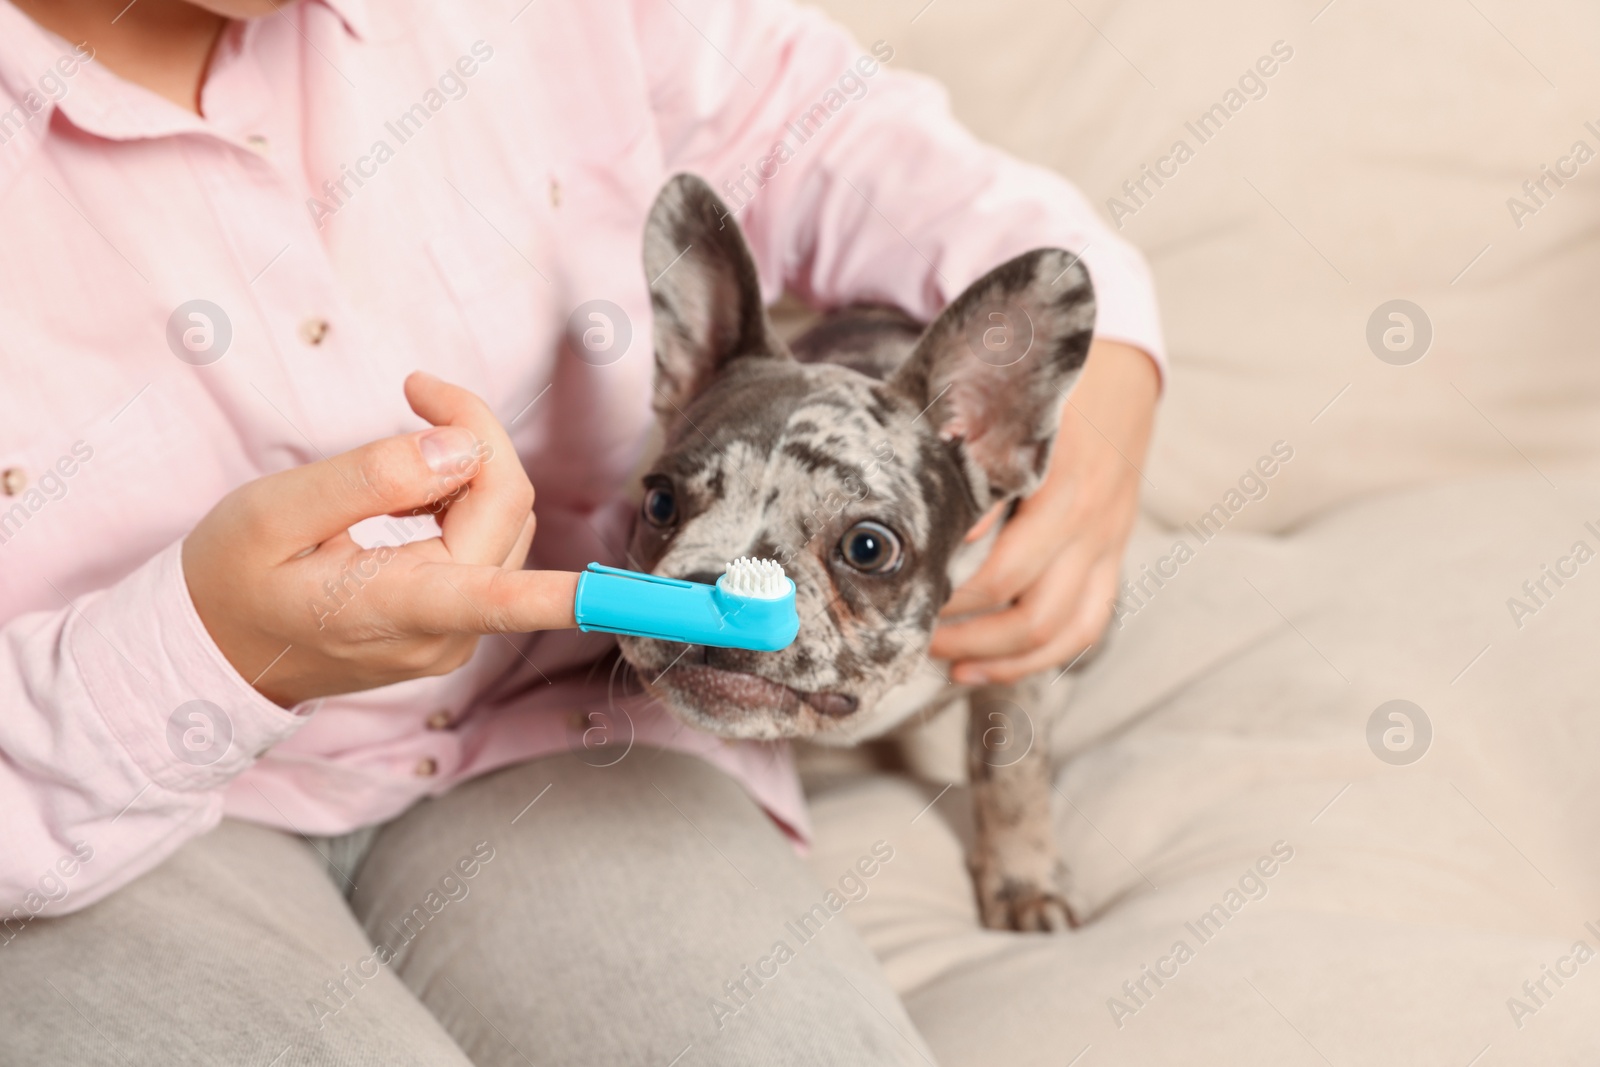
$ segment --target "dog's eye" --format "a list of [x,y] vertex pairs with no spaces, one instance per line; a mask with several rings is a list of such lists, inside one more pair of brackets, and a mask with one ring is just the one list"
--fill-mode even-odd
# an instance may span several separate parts
[[677,516],[677,506],[674,493],[669,487],[659,485],[649,488],[643,502],[643,516],[650,524],[660,527],[672,524]]
[[900,561],[901,549],[898,537],[886,527],[876,522],[864,521],[856,524],[846,531],[839,544],[839,550],[846,563],[853,568],[864,573],[885,573],[894,569]]

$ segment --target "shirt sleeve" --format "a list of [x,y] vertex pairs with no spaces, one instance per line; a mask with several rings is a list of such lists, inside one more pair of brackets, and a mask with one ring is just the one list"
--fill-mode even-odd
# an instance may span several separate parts
[[265,749],[294,732],[305,719],[262,698],[225,660],[193,608],[182,571],[179,543],[175,544],[111,587],[79,596],[67,607],[16,615],[0,627],[0,695],[7,712],[0,719],[0,945],[17,935],[37,916],[69,912],[92,903],[160,863],[185,841],[213,827],[221,818],[223,787]]
[[1081,256],[1097,291],[1097,336],[1133,345],[1150,354],[1164,374],[1165,354],[1151,276],[1143,257],[1099,218],[1079,191],[1059,175],[982,144],[953,118],[943,89],[929,78],[892,69],[895,48],[882,40],[864,50],[824,15],[778,0],[637,0],[636,24],[669,170],[691,170],[708,179],[740,220],[751,244],[769,302],[786,286],[815,305],[835,306],[854,301],[890,302],[926,320],[988,270],[1027,249],[1057,246]]

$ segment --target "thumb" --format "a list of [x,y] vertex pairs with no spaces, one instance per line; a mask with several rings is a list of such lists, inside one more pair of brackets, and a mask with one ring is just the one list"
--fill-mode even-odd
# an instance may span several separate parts
[[427,507],[446,498],[468,479],[478,442],[472,433],[459,427],[446,426],[375,441],[331,458],[258,479],[239,490],[240,518],[251,524],[257,537],[265,536],[268,547],[284,559],[323,542],[367,518]]

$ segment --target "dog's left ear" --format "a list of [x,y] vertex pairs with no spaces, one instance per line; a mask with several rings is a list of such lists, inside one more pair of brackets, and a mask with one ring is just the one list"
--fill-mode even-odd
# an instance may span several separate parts
[[976,502],[981,506],[1031,492],[1045,474],[1063,403],[1087,356],[1095,319],[1095,303],[1089,275],[1076,256],[1059,249],[1040,249],[1023,254],[985,275],[954,300],[925,332],[912,354],[887,384],[916,403],[946,441],[959,443]]
[[644,264],[652,298],[656,368],[655,408],[664,419],[671,423],[728,361],[739,356],[787,356],[787,349],[772,328],[763,305],[756,266],[735,217],[702,179],[691,174],[678,174],[660,192],[650,212],[644,236]]

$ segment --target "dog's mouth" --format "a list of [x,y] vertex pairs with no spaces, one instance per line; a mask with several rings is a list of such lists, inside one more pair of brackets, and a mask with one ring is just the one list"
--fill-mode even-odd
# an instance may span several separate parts
[[825,719],[838,719],[851,715],[858,709],[859,701],[855,695],[836,692],[802,690],[752,672],[714,665],[705,646],[690,646],[683,655],[657,677],[653,687],[666,686],[677,696],[692,700],[700,709],[739,709],[747,711],[766,711],[794,715],[806,709]]

